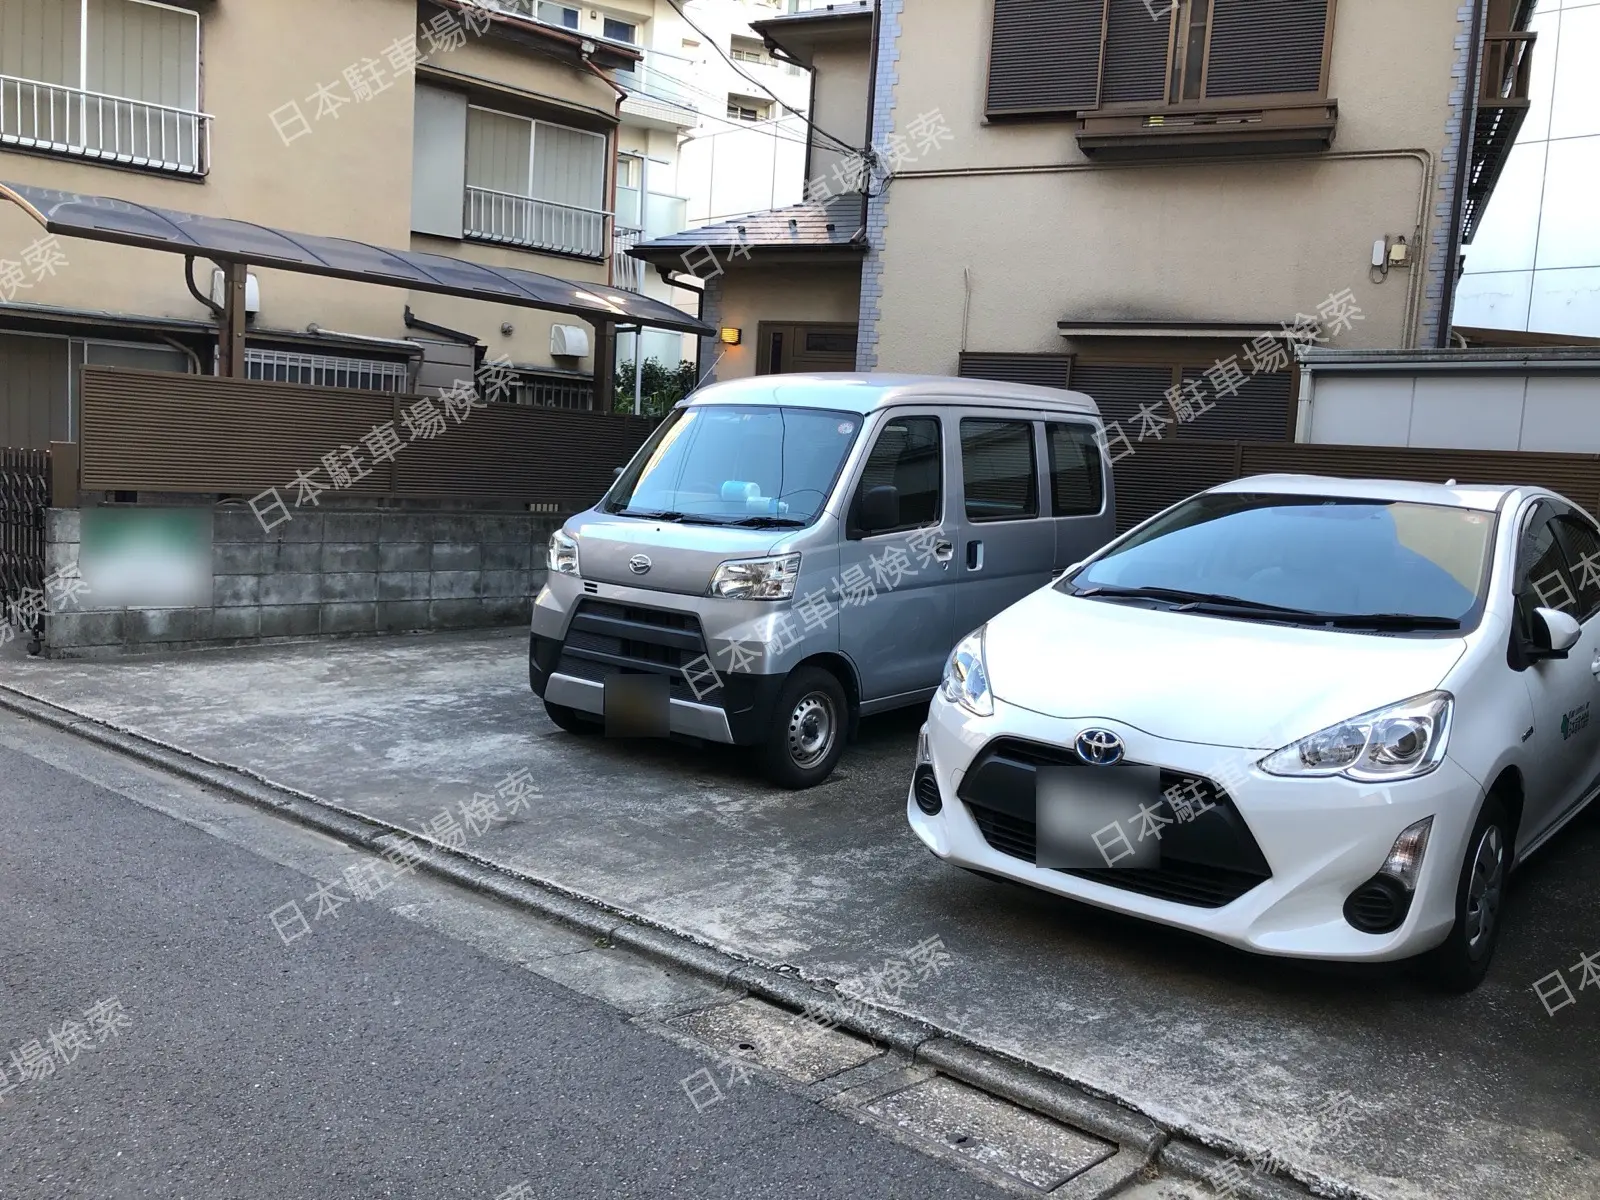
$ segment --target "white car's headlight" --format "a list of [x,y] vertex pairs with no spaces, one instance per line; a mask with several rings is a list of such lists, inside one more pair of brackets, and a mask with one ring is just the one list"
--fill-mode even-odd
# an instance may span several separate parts
[[722,598],[749,600],[781,600],[793,598],[802,555],[796,553],[782,556],[725,562],[718,567],[711,581],[710,594]]
[[558,528],[551,536],[548,546],[547,563],[549,571],[553,573],[575,576],[580,575],[577,542]]
[[992,716],[994,712],[993,696],[990,689],[984,653],[984,626],[962,638],[955,648],[946,664],[940,690],[944,699],[961,706],[978,716]]
[[1272,775],[1323,777],[1339,775],[1366,782],[1398,780],[1423,775],[1435,769],[1444,757],[1454,699],[1448,692],[1434,691],[1352,718],[1309,735],[1259,761],[1260,769]]

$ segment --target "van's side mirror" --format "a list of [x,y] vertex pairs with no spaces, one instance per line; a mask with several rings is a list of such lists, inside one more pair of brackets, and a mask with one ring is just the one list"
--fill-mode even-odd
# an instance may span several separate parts
[[896,528],[901,524],[899,495],[896,487],[885,485],[868,488],[862,495],[859,513],[859,522],[862,533],[870,534]]
[[1532,626],[1533,647],[1530,656],[1533,660],[1556,659],[1566,659],[1571,649],[1581,639],[1581,625],[1570,615],[1555,609],[1539,608],[1535,610]]

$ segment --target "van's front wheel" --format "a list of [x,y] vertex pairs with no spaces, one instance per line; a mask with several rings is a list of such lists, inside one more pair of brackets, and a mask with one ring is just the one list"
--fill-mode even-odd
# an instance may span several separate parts
[[816,666],[803,666],[790,675],[780,694],[766,742],[762,749],[764,770],[768,778],[778,786],[796,790],[812,787],[824,781],[832,772],[842,751],[848,726],[848,707],[844,690],[835,675]]

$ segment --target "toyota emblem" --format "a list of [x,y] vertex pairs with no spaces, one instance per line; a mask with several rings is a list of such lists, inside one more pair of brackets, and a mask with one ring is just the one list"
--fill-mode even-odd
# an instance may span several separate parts
[[645,575],[651,570],[652,562],[648,556],[640,554],[631,558],[628,563],[630,571],[636,575]]
[[1075,743],[1075,750],[1079,758],[1086,764],[1098,766],[1112,766],[1121,761],[1124,754],[1124,744],[1121,738],[1113,732],[1102,729],[1090,729],[1079,733]]

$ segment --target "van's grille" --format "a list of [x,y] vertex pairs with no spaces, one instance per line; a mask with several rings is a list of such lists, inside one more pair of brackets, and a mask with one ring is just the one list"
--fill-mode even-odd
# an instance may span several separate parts
[[[1186,824],[1173,824],[1162,829],[1160,866],[1153,868],[1069,869],[1064,873],[1166,900],[1199,907],[1217,908],[1233,901],[1272,876],[1270,867],[1230,797],[1210,779],[1163,770],[1160,777],[1163,790],[1180,785],[1214,807]],[[1036,861],[1035,771],[1041,766],[1070,766],[1093,771],[1064,748],[1003,737],[982,750],[964,777],[959,792],[987,843],[998,852],[1032,863]]]
[[721,681],[712,671],[699,621],[693,614],[579,598],[555,671],[559,673],[598,683],[617,673],[654,673],[668,675],[670,698],[716,706],[722,703]]

